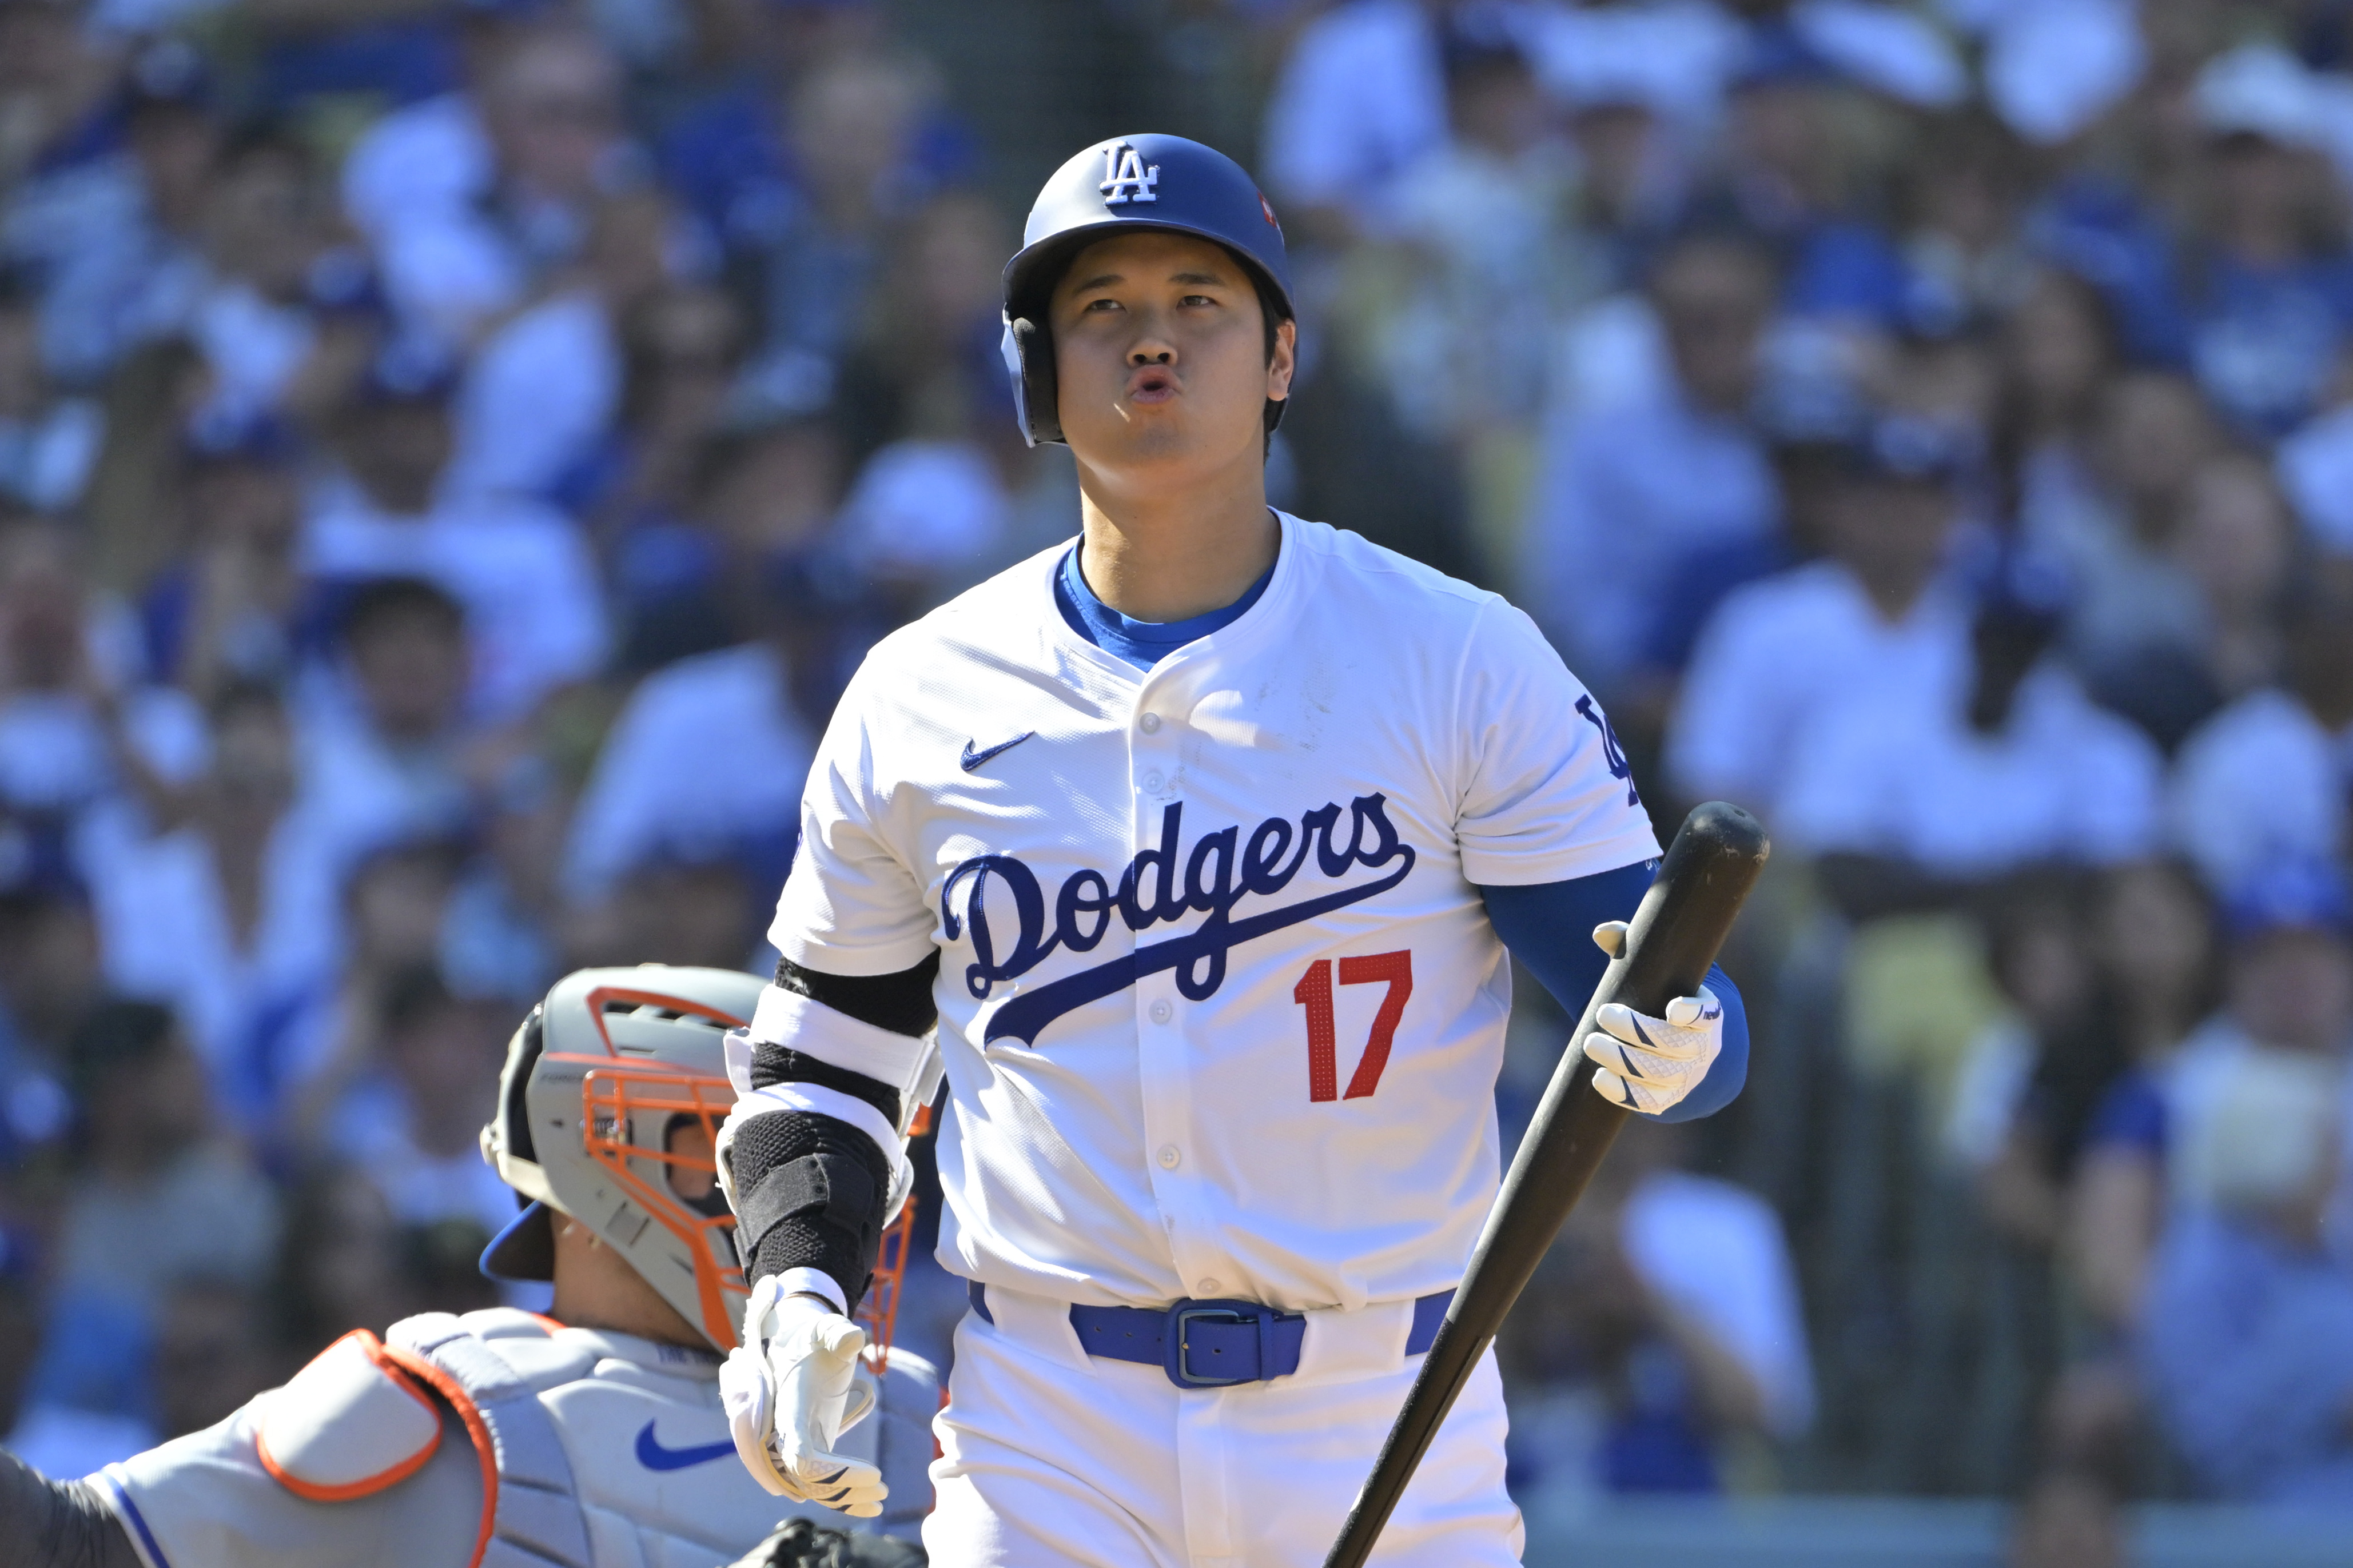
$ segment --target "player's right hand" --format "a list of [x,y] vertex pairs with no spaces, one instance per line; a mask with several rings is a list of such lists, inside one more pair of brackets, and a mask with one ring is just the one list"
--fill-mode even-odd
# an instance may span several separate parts
[[887,1489],[875,1465],[833,1452],[839,1437],[874,1407],[872,1379],[859,1376],[866,1332],[816,1296],[786,1293],[777,1277],[768,1276],[756,1282],[746,1308],[744,1343],[732,1352],[720,1371],[721,1394],[736,1449],[754,1479],[770,1493],[868,1519],[879,1515]]

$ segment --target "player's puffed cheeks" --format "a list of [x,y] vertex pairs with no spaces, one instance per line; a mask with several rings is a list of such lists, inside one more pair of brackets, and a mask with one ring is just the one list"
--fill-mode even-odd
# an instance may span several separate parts
[[1103,476],[1145,469],[1163,483],[1182,470],[1262,463],[1265,403],[1287,397],[1293,365],[1294,325],[1280,322],[1270,354],[1262,306],[1245,267],[1216,243],[1166,231],[1148,231],[1105,239],[1079,252],[1056,289],[1050,308],[1062,431],[1081,465]]

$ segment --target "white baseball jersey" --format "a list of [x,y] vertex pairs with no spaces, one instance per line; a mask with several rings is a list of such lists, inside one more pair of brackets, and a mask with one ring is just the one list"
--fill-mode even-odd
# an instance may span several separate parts
[[[1141,671],[1082,639],[1058,612],[1051,579],[1067,545],[1031,558],[884,639],[849,686],[821,747],[804,802],[802,847],[770,933],[784,955],[818,972],[866,977],[902,970],[940,950],[938,1041],[952,1094],[938,1155],[947,1202],[939,1255],[955,1273],[1064,1301],[1156,1306],[1184,1296],[1248,1298],[1291,1310],[1358,1307],[1446,1289],[1457,1281],[1498,1184],[1499,1146],[1492,1100],[1510,1002],[1508,966],[1475,886],[1541,884],[1619,868],[1659,853],[1605,718],[1525,616],[1504,602],[1333,528],[1280,515],[1281,552],[1266,591],[1240,618]],[[882,1035],[770,991],[754,1031],[894,1083],[915,1077]]]

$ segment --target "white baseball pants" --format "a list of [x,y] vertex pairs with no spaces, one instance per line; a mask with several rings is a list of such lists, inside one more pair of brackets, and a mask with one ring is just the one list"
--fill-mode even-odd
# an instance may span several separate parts
[[[949,1403],[934,1424],[944,1454],[932,1468],[938,1501],[923,1532],[933,1568],[1318,1568],[1335,1538],[1421,1363],[1402,1355],[1409,1304],[1313,1315],[1299,1373],[1286,1378],[1214,1390],[1180,1390],[1157,1368],[1085,1355],[1061,1304],[992,1288],[987,1294],[995,1326],[968,1312],[957,1330]],[[1371,1561],[1387,1568],[1503,1568],[1519,1563],[1524,1529],[1504,1487],[1505,1412],[1492,1352],[1476,1370],[1407,1490]]]

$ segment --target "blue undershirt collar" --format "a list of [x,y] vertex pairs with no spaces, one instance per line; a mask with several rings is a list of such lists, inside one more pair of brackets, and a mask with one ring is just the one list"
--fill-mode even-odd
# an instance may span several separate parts
[[1075,544],[1064,554],[1054,578],[1055,599],[1064,619],[1080,637],[1141,670],[1148,671],[1165,656],[1232,623],[1250,609],[1265,592],[1274,572],[1272,565],[1238,599],[1227,606],[1177,622],[1155,623],[1133,619],[1102,603],[1086,583],[1079,563],[1079,547]]

